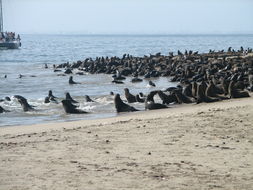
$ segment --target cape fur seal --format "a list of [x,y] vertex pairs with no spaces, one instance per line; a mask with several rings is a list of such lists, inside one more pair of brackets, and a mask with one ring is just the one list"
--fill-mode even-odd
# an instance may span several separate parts
[[71,97],[69,92],[68,91],[65,95],[65,99],[68,100],[72,101],[70,102],[73,103],[80,103],[78,102]]
[[136,97],[132,94],[130,92],[128,88],[126,88],[124,89],[125,93],[125,96],[128,102],[128,103],[132,103],[137,102]]
[[145,102],[145,98],[140,98],[140,95],[138,93],[135,97],[137,102],[142,103],[144,103]]
[[188,97],[183,94],[182,91],[178,90],[175,90],[174,93],[177,99],[177,102],[181,104],[182,103],[187,103],[185,104],[192,103],[194,102]]
[[77,106],[72,104],[71,100],[63,100],[61,101],[64,109],[66,113],[73,114],[83,114],[88,113],[88,112],[78,109],[77,110]]
[[129,112],[140,111],[131,106],[127,104],[122,101],[119,94],[116,94],[114,98],[114,102],[116,110],[118,113],[121,112]]
[[169,95],[168,95],[161,91],[158,91],[158,95],[163,102],[163,104],[169,104],[175,102],[179,103],[178,102],[177,99],[174,93],[173,93]]
[[145,101],[145,110],[150,110],[161,109],[168,108],[166,105],[158,103],[155,103],[153,97],[154,99],[154,95],[158,93],[158,91],[151,91],[148,95]]
[[197,97],[197,103],[206,102],[206,103],[219,101],[220,100],[216,98],[212,98],[210,97],[205,95],[205,92],[206,88],[204,83],[203,81],[198,85],[197,90],[197,95],[196,93]]
[[23,98],[25,99],[22,98],[20,99],[18,99],[18,101],[21,105],[23,109],[24,112],[31,111],[35,110],[34,109],[27,101],[27,99]]
[[219,88],[214,85],[213,81],[209,81],[209,83],[206,89],[205,94],[207,96],[215,98],[218,98],[222,100],[229,99],[228,97],[223,96],[219,95],[221,92]]
[[85,95],[85,101],[88,102],[95,102],[87,95]]
[[249,93],[247,91],[243,91],[236,88],[235,87],[235,81],[232,80],[229,85],[228,89],[228,93],[231,99],[232,98],[239,98],[250,97]]
[[81,83],[73,81],[73,76],[70,76],[69,79],[69,84],[81,84]]
[[156,87],[155,83],[154,83],[151,81],[149,81],[149,86]]
[[9,110],[5,110],[4,108],[0,106],[0,113],[9,112],[11,112]]

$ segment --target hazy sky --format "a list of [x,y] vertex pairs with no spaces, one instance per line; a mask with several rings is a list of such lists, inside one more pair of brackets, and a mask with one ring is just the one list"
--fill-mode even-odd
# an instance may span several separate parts
[[15,31],[18,33],[69,33],[92,34],[151,34],[193,34],[220,33],[224,34],[229,33],[249,33],[253,34],[253,0],[3,0],[4,18],[4,29],[10,31]]

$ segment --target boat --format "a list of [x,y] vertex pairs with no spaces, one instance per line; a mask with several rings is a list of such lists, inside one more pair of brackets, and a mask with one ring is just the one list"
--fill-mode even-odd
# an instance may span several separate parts
[[3,23],[3,13],[2,4],[2,0],[0,0],[0,49],[17,49],[21,47],[21,39],[19,35],[17,35],[17,38],[14,32],[4,32]]

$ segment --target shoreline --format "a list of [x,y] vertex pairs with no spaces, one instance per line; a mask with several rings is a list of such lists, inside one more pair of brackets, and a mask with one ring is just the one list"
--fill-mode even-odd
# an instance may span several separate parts
[[26,126],[0,128],[0,189],[15,189],[19,190],[26,189],[130,189],[242,189],[251,189],[253,185],[253,134],[252,130],[253,116],[253,100],[252,95],[250,98],[234,99],[218,102],[179,106],[178,108],[133,113],[117,117],[97,120],[45,124]]
[[[109,117],[105,118],[93,119],[88,119],[71,121],[59,122],[53,122],[36,124],[28,125],[24,125],[2,126],[0,129],[1,134],[10,134],[22,132],[27,132],[30,130],[34,130],[39,132],[41,130],[62,129],[68,127],[72,128],[76,127],[80,125],[86,126],[93,125],[108,124],[116,122],[133,120],[134,119],[147,119],[148,116],[151,119],[158,119],[161,117],[166,117],[166,114],[170,114],[168,116],[172,114],[185,114],[196,111],[204,109],[206,111],[207,107],[209,109],[217,107],[215,106],[220,106],[231,107],[227,104],[233,103],[244,102],[253,101],[253,93],[250,93],[251,98],[245,98],[233,99],[225,100],[213,103],[204,103],[198,104],[194,103],[190,104],[172,105],[175,107],[170,107],[166,109],[152,110],[143,110],[136,112],[126,112],[120,113],[116,116]],[[155,114],[160,114],[158,115]]]

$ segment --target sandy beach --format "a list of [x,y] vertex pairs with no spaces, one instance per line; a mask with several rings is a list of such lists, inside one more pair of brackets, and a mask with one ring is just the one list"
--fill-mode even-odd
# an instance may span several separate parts
[[117,117],[107,119],[26,126],[8,127],[0,128],[0,190],[55,189],[90,189],[186,189],[253,189],[253,97],[241,99],[234,99],[215,103],[184,105],[178,107],[161,110],[124,114]]

